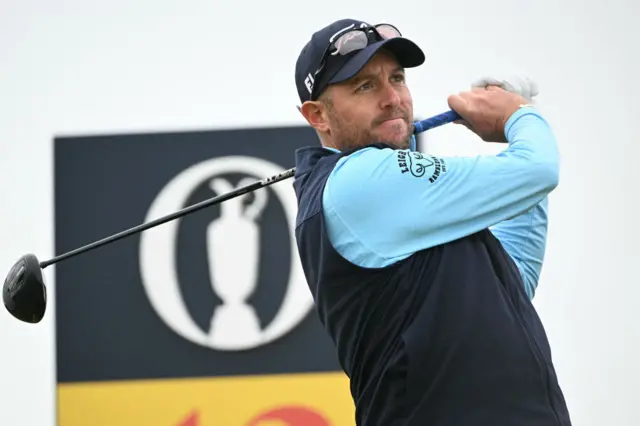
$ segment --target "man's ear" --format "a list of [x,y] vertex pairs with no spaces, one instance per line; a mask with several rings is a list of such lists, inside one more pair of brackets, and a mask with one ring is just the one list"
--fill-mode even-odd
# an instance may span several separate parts
[[329,124],[327,120],[326,107],[322,102],[318,101],[305,101],[299,109],[301,113],[312,127],[318,131],[325,132],[329,130]]

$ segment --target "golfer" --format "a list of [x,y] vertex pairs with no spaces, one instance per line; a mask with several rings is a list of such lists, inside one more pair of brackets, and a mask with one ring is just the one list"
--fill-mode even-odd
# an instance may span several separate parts
[[426,60],[421,49],[390,24],[374,25],[346,18],[315,32],[297,59],[295,77],[303,116],[317,132],[321,144],[296,151],[294,187],[299,205],[296,228],[298,250],[319,317],[335,344],[341,366],[349,377],[357,426],[566,426],[572,424],[556,375],[546,334],[532,303],[543,261],[547,228],[547,196],[558,184],[559,160],[555,137],[544,118],[528,98],[499,87],[481,87],[448,97],[449,106],[463,117],[458,123],[467,127],[485,141],[506,143],[500,155],[444,158],[417,152],[412,132],[413,107],[404,69],[421,65]]

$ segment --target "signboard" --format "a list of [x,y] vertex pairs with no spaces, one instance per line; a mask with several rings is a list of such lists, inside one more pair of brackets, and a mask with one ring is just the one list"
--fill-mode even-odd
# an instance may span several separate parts
[[[220,426],[287,425],[297,426],[354,425],[354,410],[347,379],[340,369],[334,347],[317,318],[297,254],[293,232],[297,207],[291,179],[194,213],[57,264],[55,270],[58,419],[60,426],[113,425]],[[316,134],[309,126],[171,133],[62,137],[55,140],[55,229],[56,253],[61,253],[293,167],[295,148],[318,144]]]
[[111,426],[115,425],[218,426],[308,426],[353,425],[353,405],[348,390],[348,382],[342,373],[328,373],[306,374],[247,376],[215,378],[95,382],[89,383],[69,383],[59,386],[59,425],[80,425]]

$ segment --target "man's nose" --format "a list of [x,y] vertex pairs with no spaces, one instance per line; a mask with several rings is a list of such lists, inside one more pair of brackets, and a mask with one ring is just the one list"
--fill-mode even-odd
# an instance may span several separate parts
[[401,99],[399,94],[395,87],[391,83],[386,83],[383,87],[382,91],[381,108],[387,108],[391,106],[396,106],[401,103]]

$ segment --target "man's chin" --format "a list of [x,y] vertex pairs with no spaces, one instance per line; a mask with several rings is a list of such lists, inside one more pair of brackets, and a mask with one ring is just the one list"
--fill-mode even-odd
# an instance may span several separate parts
[[396,142],[392,143],[390,143],[388,144],[394,147],[394,148],[402,150],[407,149],[409,149],[411,145],[411,143],[410,139],[404,139],[401,141]]
[[410,147],[411,137],[411,133],[407,131],[400,133],[387,134],[383,133],[376,135],[376,142],[384,143],[395,147],[401,149],[405,149]]

